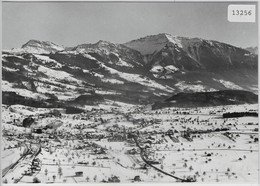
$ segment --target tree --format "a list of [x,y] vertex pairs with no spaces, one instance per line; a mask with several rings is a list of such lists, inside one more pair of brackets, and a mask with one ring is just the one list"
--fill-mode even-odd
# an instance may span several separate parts
[[53,175],[53,182],[55,182],[56,176],[57,175]]
[[32,123],[33,124],[34,123],[34,119],[31,117],[27,117],[29,118],[25,118],[23,121],[23,127],[30,127]]
[[48,171],[46,167],[45,172],[46,177],[48,175]]
[[134,177],[134,181],[141,181],[141,180],[139,175]]
[[8,182],[7,179],[4,179],[3,182],[5,184],[9,183]]
[[41,183],[41,181],[36,177],[33,178],[33,183]]
[[58,175],[61,177],[63,173],[62,174],[62,169],[59,165],[58,170]]

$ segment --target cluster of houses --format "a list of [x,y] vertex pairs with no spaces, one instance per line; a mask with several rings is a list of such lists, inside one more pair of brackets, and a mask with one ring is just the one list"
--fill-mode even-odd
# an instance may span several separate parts
[[29,168],[28,169],[24,171],[23,175],[31,176],[36,172],[41,170],[41,160],[38,158],[34,158],[36,159],[33,159],[31,163]]

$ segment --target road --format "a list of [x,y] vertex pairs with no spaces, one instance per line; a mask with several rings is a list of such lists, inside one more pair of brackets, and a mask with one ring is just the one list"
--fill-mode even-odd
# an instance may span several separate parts
[[144,149],[141,147],[140,146],[138,142],[137,137],[133,137],[134,140],[137,146],[140,150],[140,155],[143,161],[147,164],[155,169],[160,172],[177,180],[183,182],[191,182],[190,180],[186,180],[176,176],[170,174],[160,169],[153,165],[148,161],[145,159],[144,154]]

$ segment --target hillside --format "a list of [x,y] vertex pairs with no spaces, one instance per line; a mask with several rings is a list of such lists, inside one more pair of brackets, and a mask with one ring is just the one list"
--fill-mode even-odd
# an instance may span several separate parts
[[190,108],[199,107],[208,107],[224,105],[229,105],[250,104],[254,104],[258,103],[258,96],[252,93],[247,91],[231,90],[225,90],[221,91],[207,92],[183,93],[178,93],[167,99],[162,102],[157,102],[151,107],[154,109],[158,109],[166,107],[192,107]]
[[256,92],[257,76],[257,55],[243,49],[227,44],[216,41],[206,40],[198,38],[188,38],[177,36],[173,36],[169,34],[157,34],[159,35],[149,36],[125,43],[125,45],[140,52],[144,55],[145,63],[151,74],[159,80],[163,79],[166,82],[174,83],[177,92],[181,92],[208,91],[230,89],[242,89]]
[[[173,36],[169,34],[159,34],[157,35],[149,36],[122,44],[117,44],[106,41],[99,41],[93,44],[81,44],[74,47],[64,47],[51,42],[31,40],[26,43],[19,49],[15,49],[8,51],[3,51],[2,60],[2,73],[3,71],[2,90],[8,99],[11,95],[16,97],[17,103],[24,102],[18,100],[33,100],[43,103],[48,106],[50,105],[58,106],[67,105],[85,107],[79,100],[80,96],[88,95],[100,98],[97,103],[104,103],[117,101],[134,104],[151,104],[171,96],[174,93],[209,92],[228,89],[233,90],[243,90],[257,93],[258,89],[257,62],[257,55],[243,49],[220,42],[205,40],[197,38],[186,38],[178,36]],[[82,101],[88,104],[96,104],[96,101]],[[31,105],[32,101],[27,102]]]

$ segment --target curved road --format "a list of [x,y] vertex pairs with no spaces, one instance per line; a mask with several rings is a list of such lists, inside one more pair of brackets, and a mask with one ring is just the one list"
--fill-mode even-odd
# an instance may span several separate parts
[[176,179],[177,180],[181,181],[182,182],[194,182],[192,181],[183,179],[170,174],[158,168],[153,165],[148,161],[144,158],[144,149],[139,145],[137,140],[136,137],[133,137],[134,140],[137,146],[140,150],[140,155],[142,159],[144,162],[158,171],[164,174]]

